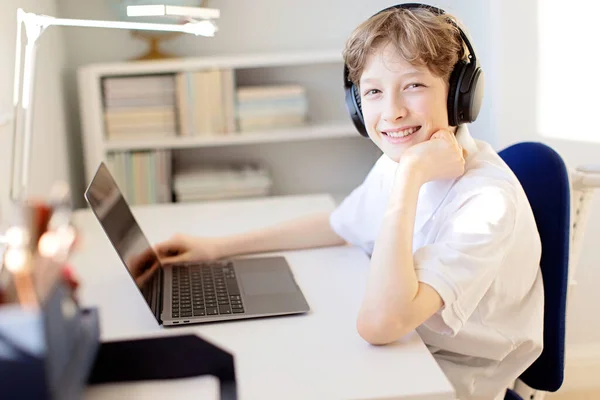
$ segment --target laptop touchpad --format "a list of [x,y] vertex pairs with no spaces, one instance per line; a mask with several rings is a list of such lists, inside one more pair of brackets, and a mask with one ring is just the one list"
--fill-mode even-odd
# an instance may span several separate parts
[[285,271],[270,271],[266,272],[252,271],[247,271],[239,274],[243,291],[247,296],[259,295],[281,294],[294,292],[298,290],[292,277]]

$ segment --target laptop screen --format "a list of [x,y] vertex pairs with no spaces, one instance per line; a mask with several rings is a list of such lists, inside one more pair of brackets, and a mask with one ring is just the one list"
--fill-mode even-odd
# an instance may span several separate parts
[[159,274],[161,267],[157,256],[134,217],[130,208],[105,164],[101,163],[93,179],[85,193],[85,197],[113,246],[146,300],[154,315],[158,317],[160,297],[158,295]]

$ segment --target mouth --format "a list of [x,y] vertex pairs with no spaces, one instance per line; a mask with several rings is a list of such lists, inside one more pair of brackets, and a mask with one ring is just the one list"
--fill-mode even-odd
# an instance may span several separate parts
[[402,129],[397,129],[385,131],[382,131],[382,134],[391,138],[398,139],[400,139],[408,137],[416,133],[422,127],[420,126],[415,126],[411,127]]

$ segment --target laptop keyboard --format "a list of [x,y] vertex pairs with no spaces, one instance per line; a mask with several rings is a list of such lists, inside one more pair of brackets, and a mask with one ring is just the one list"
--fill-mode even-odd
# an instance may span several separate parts
[[172,265],[172,318],[189,317],[198,317],[244,313],[243,306],[233,264],[230,262],[205,264],[201,263],[191,263]]

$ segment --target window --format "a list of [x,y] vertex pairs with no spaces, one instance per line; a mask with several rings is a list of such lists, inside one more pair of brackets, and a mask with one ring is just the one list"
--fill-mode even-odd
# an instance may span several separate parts
[[572,3],[555,0],[538,0],[538,31],[539,51],[538,108],[537,122],[539,131],[542,135],[561,139],[600,143],[600,32],[599,28],[600,0],[582,0]]

